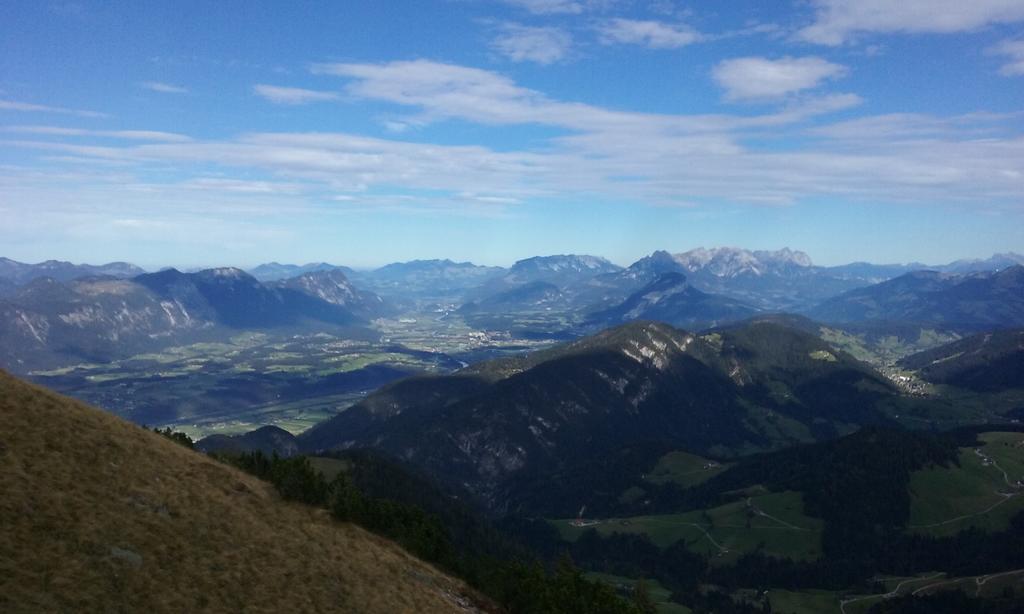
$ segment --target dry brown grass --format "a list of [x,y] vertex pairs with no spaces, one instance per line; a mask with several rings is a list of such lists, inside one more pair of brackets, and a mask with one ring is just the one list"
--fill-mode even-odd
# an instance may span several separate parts
[[476,611],[474,606],[460,605],[471,592],[460,582],[446,576],[386,541],[352,525],[333,522],[326,512],[282,501],[269,485],[104,412],[21,381],[0,371],[0,612],[364,612],[371,613]]

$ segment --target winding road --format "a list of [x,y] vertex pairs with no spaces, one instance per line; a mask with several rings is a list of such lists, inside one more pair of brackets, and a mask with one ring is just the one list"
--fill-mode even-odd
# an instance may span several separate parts
[[[997,490],[993,493],[1002,498],[992,505],[976,513],[964,515],[943,521],[935,523],[920,525],[907,525],[907,528],[919,529],[926,528],[935,528],[986,514],[1020,494],[1020,492],[1001,492]],[[979,448],[975,448],[974,453],[983,461],[987,460],[990,464],[1001,472],[1004,481],[1007,487],[1014,489],[1018,488],[1015,484],[1011,483],[1007,472],[998,463],[995,459],[984,454]]]
[[887,593],[877,594],[862,596],[840,601],[840,610],[841,614],[847,614],[846,610],[846,606],[852,603],[866,600],[879,598],[883,600],[892,598],[898,596],[904,585],[914,582],[929,580],[944,576],[944,573],[940,572],[930,576],[913,578],[902,581],[891,591]]

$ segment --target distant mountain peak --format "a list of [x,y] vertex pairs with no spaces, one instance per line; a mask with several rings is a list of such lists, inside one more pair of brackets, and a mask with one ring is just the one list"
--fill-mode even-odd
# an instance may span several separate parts
[[572,270],[582,272],[592,271],[597,272],[608,272],[621,269],[603,257],[588,255],[564,254],[562,255],[537,256],[517,261],[510,269],[511,272],[517,272],[528,269],[533,270],[541,269],[553,271]]
[[202,272],[215,277],[232,278],[238,278],[249,277],[249,275],[239,268],[231,267],[219,267],[217,268],[208,269]]
[[673,272],[677,272],[682,273],[685,269],[683,265],[670,253],[664,250],[657,250],[650,255],[643,258],[632,264],[627,270],[627,274],[634,277],[644,277],[652,279],[664,273]]
[[195,273],[196,279],[201,280],[206,283],[227,286],[245,285],[255,287],[261,286],[260,282],[252,275],[239,268],[233,267],[217,267],[199,271]]
[[132,277],[146,272],[139,267],[125,262],[111,262],[99,265],[79,264],[51,259],[35,264],[22,263],[8,258],[0,258],[0,279],[4,279],[17,284],[27,283],[34,278],[44,276],[51,277],[61,282],[66,282],[77,278],[97,276],[110,276],[124,278]]
[[684,274],[677,272],[667,272],[662,274],[617,305],[591,314],[589,319],[591,323],[607,324],[635,320],[658,320],[677,326],[691,327],[709,325],[746,318],[756,313],[756,309],[733,299],[703,292],[691,285]]
[[707,272],[719,277],[733,277],[744,274],[762,275],[768,273],[775,273],[791,267],[810,267],[814,264],[806,253],[788,248],[772,251],[761,250],[755,251],[731,247],[723,247],[705,248],[702,247],[674,255],[674,259],[691,272]]

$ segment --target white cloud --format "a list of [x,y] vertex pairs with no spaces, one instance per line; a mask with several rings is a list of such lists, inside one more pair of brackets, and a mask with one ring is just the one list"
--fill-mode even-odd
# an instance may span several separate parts
[[702,40],[703,36],[692,28],[684,24],[672,24],[656,21],[635,20],[618,18],[606,21],[598,27],[601,42],[605,44],[623,43],[644,45],[651,48],[658,48],[662,49],[682,47]]
[[796,33],[798,38],[810,42],[827,45],[840,45],[859,33],[949,33],[975,30],[992,24],[1017,22],[1024,19],[1024,1],[1015,0],[813,0],[816,7],[815,22]]
[[677,135],[694,135],[740,129],[752,129],[789,124],[861,103],[860,98],[851,94],[842,94],[806,100],[773,113],[747,117],[720,115],[667,115],[617,111],[580,103],[554,100],[537,91],[524,88],[500,74],[480,69],[422,60],[374,64],[322,64],[311,67],[312,72],[351,78],[345,92],[353,98],[378,100],[419,109],[420,113],[406,122],[417,126],[443,119],[458,119],[490,125],[539,124],[559,127],[575,132],[625,135],[643,133],[669,133]]
[[51,113],[93,118],[101,118],[110,117],[107,114],[88,110],[82,110],[51,106],[8,100],[0,100],[0,111],[5,110],[13,111]]
[[584,11],[584,3],[574,0],[501,0],[503,3],[521,8],[535,14],[578,14]]
[[[7,142],[3,146],[59,152],[132,162],[141,174],[152,165],[160,177],[164,168],[202,176],[212,165],[226,173],[222,180],[169,185],[154,182],[96,181],[88,190],[97,202],[120,193],[146,193],[150,203],[162,203],[164,198],[185,199],[181,191],[227,193],[273,198],[320,194],[363,193],[369,189],[383,201],[393,201],[401,194],[416,194],[408,206],[433,205],[468,194],[485,195],[487,203],[516,202],[547,196],[625,198],[654,205],[717,199],[738,203],[790,203],[813,197],[924,204],[958,202],[1019,205],[1019,170],[1024,164],[1024,139],[1017,137],[977,138],[977,126],[1000,120],[1002,134],[1014,121],[962,117],[939,130],[927,126],[943,123],[942,117],[879,118],[880,133],[907,135],[901,138],[847,139],[841,136],[871,129],[868,125],[837,127],[833,136],[800,148],[744,146],[754,136],[742,129],[708,134],[677,134],[657,123],[637,132],[595,132],[557,140],[540,150],[497,151],[483,146],[457,146],[389,140],[337,133],[257,133],[225,140],[119,146],[104,146],[46,142]],[[80,185],[80,178],[49,172],[33,181],[8,170],[0,181],[0,190],[10,202],[39,202],[32,192],[55,190],[65,183]],[[782,130],[760,135],[761,141],[786,140],[798,134]],[[251,176],[270,176],[274,180],[252,180]],[[213,193],[207,202],[219,207]]]
[[218,177],[198,177],[178,184],[181,188],[198,190],[203,192],[214,191],[245,194],[295,194],[303,191],[303,185],[295,183],[258,181]]
[[159,131],[139,130],[92,130],[52,126],[28,125],[17,125],[15,126],[5,126],[0,129],[9,132],[53,136],[85,136],[131,140],[174,142],[179,142],[192,140],[184,135]]
[[798,58],[786,57],[776,60],[760,57],[746,57],[722,61],[713,68],[712,77],[725,91],[727,100],[765,100],[781,98],[789,94],[815,88],[825,80],[837,78],[846,74],[847,70],[844,66],[832,63],[817,57],[804,57]]
[[[418,60],[385,64],[333,64],[314,67],[315,71],[347,77],[346,97],[384,101],[410,107],[416,122],[449,119],[492,125],[544,124],[561,131],[534,147],[498,150],[482,145],[452,145],[334,133],[250,133],[229,138],[179,142],[85,141],[80,134],[0,143],[50,160],[69,159],[69,166],[41,174],[28,167],[0,167],[0,202],[64,202],[73,193],[75,202],[114,203],[125,209],[119,217],[134,217],[129,204],[167,210],[182,206],[261,208],[343,206],[331,199],[336,194],[358,194],[359,206],[475,212],[475,206],[497,207],[541,198],[614,199],[658,205],[675,205],[713,200],[744,204],[783,204],[824,197],[875,202],[950,203],[990,203],[994,206],[1020,207],[1020,168],[1024,168],[1024,142],[1017,117],[978,114],[951,118],[923,115],[880,116],[822,126],[826,114],[861,102],[852,94],[793,98],[788,105],[765,113],[699,115],[631,113],[552,98],[490,71]],[[169,168],[174,176],[198,179],[165,184]],[[102,160],[104,164],[82,166],[80,159]],[[85,181],[91,171],[110,178]]]
[[181,94],[188,93],[188,89],[184,87],[162,82],[148,81],[138,84],[144,88],[156,92],[162,93]]
[[516,62],[529,61],[541,64],[550,64],[564,58],[571,48],[572,40],[571,36],[563,30],[553,27],[533,27],[516,24],[504,24],[502,28],[502,32],[492,43],[493,48],[503,55]]
[[1001,123],[1019,118],[1021,114],[974,113],[948,117],[940,117],[915,113],[894,113],[882,115],[870,116],[842,121],[810,130],[811,134],[844,141],[875,141],[892,143],[936,139],[961,138],[991,138],[997,136],[1002,127]]
[[499,124],[544,122],[541,116],[558,111],[544,111],[552,105],[542,94],[518,86],[511,80],[503,76],[486,70],[423,60],[393,62],[382,64],[357,64],[343,63],[314,65],[311,69],[314,73],[335,75],[352,79],[346,89],[349,94],[358,98],[381,100],[423,109],[426,114],[436,118],[460,117],[487,124]]
[[1000,68],[1000,74],[1007,76],[1020,76],[1024,75],[1024,39],[1020,40],[1005,40],[989,48],[988,52],[992,54],[1004,56],[1008,57],[1008,62]]
[[256,94],[276,104],[299,105],[316,102],[336,100],[340,97],[336,93],[289,87],[284,87],[261,84],[256,84],[253,89]]

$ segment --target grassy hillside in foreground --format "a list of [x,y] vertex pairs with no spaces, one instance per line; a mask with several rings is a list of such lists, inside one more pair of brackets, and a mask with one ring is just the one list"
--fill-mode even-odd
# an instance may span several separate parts
[[464,585],[405,553],[395,545],[350,524],[333,522],[326,511],[283,502],[270,485],[106,413],[0,373],[0,551],[0,612],[78,611],[184,612],[193,611],[477,612]]

